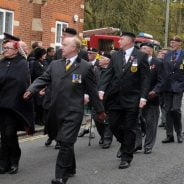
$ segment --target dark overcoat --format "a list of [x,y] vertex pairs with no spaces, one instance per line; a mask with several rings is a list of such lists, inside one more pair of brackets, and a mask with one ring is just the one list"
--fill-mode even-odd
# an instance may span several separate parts
[[33,111],[32,101],[27,102],[23,100],[23,95],[26,90],[30,84],[30,76],[28,62],[21,56],[19,55],[14,58],[8,59],[10,58],[5,58],[1,60],[0,61],[0,112],[3,113],[4,111],[8,111],[11,116],[11,113],[17,117],[19,121],[17,125],[17,130],[25,130],[25,129],[29,131],[31,134],[34,128]]

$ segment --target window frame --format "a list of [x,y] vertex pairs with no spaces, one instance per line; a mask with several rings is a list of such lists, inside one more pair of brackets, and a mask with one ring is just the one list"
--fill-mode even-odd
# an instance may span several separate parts
[[56,21],[55,28],[56,32],[55,30],[55,49],[57,50],[58,47],[59,49],[62,45],[62,40],[59,41],[61,42],[57,42],[57,34],[58,36],[57,31],[57,25],[60,24],[61,26],[61,33],[60,38],[62,35],[63,24],[64,26],[65,24],[67,28],[69,25],[69,23],[67,22],[60,21]]

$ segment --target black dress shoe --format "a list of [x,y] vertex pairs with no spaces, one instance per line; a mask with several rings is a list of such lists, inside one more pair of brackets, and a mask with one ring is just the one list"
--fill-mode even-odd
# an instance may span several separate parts
[[135,153],[140,150],[142,150],[142,146],[139,146],[134,149],[134,153]]
[[55,147],[55,149],[60,149],[61,147],[61,145],[59,141],[57,141]]
[[13,165],[10,167],[9,174],[14,174],[18,173],[18,165]]
[[89,132],[88,128],[87,130],[86,129],[82,130],[80,133],[79,131],[78,137],[83,137],[84,135],[89,133]]
[[162,143],[170,143],[174,142],[174,137],[167,137],[166,139],[162,140]]
[[177,135],[177,139],[178,143],[183,143],[183,139],[182,135]]
[[125,169],[129,167],[130,165],[130,163],[126,161],[121,161],[120,166],[119,164],[119,169]]
[[111,144],[112,143],[104,143],[102,147],[103,149],[107,149],[110,148]]
[[121,158],[122,156],[122,147],[121,145],[118,151],[116,156],[118,157],[116,158]]
[[51,182],[51,184],[66,184],[67,180],[65,180],[61,178],[56,178],[58,179],[53,179]]
[[45,146],[50,146],[52,143],[53,139],[50,138],[49,137],[45,143]]
[[145,148],[144,153],[145,154],[151,154],[152,153],[152,149],[148,148]]

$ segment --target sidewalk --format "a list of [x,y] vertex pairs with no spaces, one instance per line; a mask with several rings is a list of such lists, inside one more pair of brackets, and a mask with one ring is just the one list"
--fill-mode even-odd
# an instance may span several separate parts
[[[36,123],[35,128],[35,133],[42,132],[44,131],[44,126],[38,125]],[[24,131],[19,131],[18,134],[18,136],[25,136],[26,134],[26,132]]]

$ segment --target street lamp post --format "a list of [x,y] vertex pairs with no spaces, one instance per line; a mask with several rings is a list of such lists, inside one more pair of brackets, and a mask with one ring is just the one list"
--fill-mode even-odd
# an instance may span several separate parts
[[165,37],[164,41],[165,40],[164,45],[165,49],[168,45],[168,35],[169,21],[169,13],[170,9],[169,11],[170,7],[170,0],[166,0],[166,14],[165,29]]

